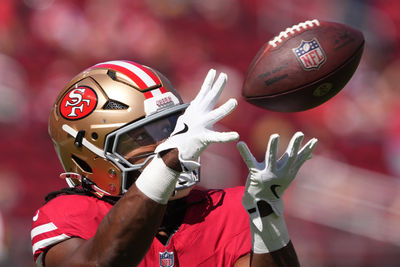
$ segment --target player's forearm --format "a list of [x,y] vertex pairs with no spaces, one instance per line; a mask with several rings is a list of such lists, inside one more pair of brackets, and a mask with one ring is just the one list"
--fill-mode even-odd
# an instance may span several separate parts
[[143,259],[153,240],[156,232],[161,222],[166,206],[158,203],[150,199],[133,185],[131,189],[116,204],[105,217],[99,226],[95,236],[92,241],[92,246],[90,253],[90,261],[94,262],[100,266],[123,266],[127,261],[137,265]]
[[253,253],[251,256],[251,267],[263,267],[267,266],[272,267],[295,267],[300,266],[295,250],[291,241],[286,246],[280,249],[270,253],[257,254]]
[[279,216],[274,213],[271,206],[267,203],[263,201],[259,201],[257,205],[261,218],[260,218],[262,226],[257,228],[253,223],[250,224],[252,243],[252,249],[253,251],[251,259],[251,267],[272,266],[299,266],[299,264],[296,253],[290,239],[285,220],[283,215]]
[[[134,264],[139,264],[147,252],[161,223],[166,208],[166,204],[157,202],[150,198],[144,193],[134,184],[129,190],[116,204],[105,217],[101,223],[92,242],[92,246],[90,255],[94,262],[100,266],[121,266],[128,262]],[[176,169],[181,167],[177,158],[177,150],[175,149],[163,154],[162,158],[166,167]]]
[[275,267],[293,267],[300,266],[295,250],[291,241],[290,240],[283,217],[278,217],[274,214],[270,214],[269,216],[275,216],[274,220],[269,221],[264,216],[263,221],[264,221],[263,226],[264,226],[263,233],[255,233],[257,229],[252,229],[253,252],[251,256],[251,267],[260,267],[264,266]]

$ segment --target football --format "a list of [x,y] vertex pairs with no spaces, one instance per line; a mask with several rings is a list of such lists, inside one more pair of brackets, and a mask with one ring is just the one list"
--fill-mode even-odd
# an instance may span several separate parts
[[242,94],[246,101],[262,108],[269,110],[281,112],[295,112],[307,110],[321,105],[341,91],[351,78],[358,66],[363,52],[364,44],[364,38],[361,32],[346,25],[334,22],[320,21],[315,19],[300,23],[287,29],[266,43],[258,52],[250,64],[245,77],[242,89]]

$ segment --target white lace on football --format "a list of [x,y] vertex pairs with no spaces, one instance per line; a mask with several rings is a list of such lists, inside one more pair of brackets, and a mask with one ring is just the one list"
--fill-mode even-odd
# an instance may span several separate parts
[[298,24],[286,29],[285,31],[280,32],[280,34],[270,41],[269,40],[269,45],[274,46],[272,47],[277,47],[284,39],[289,37],[289,34],[293,35],[294,34],[297,32],[301,32],[303,30],[307,30],[305,29],[311,28],[315,26],[319,26],[320,24],[320,22],[316,19],[312,20],[309,20]]

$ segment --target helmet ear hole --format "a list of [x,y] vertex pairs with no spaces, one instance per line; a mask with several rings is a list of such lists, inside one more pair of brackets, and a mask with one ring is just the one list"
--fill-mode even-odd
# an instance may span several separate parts
[[93,173],[93,171],[91,167],[83,160],[76,156],[77,155],[72,154],[71,156],[73,161],[84,171],[89,173]]
[[99,136],[98,135],[96,132],[93,132],[91,135],[91,136],[93,140],[97,140]]

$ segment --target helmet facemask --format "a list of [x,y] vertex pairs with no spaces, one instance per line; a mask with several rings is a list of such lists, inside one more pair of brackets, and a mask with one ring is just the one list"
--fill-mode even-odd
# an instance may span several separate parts
[[[122,193],[125,193],[138,177],[143,169],[155,155],[154,151],[157,145],[165,139],[168,138],[174,129],[178,118],[181,115],[188,105],[183,104],[149,116],[125,126],[111,133],[106,137],[105,152],[106,158],[115,164],[122,172],[121,182]],[[175,187],[177,191],[185,189],[194,185],[199,181],[197,171],[193,172],[182,172]]]

